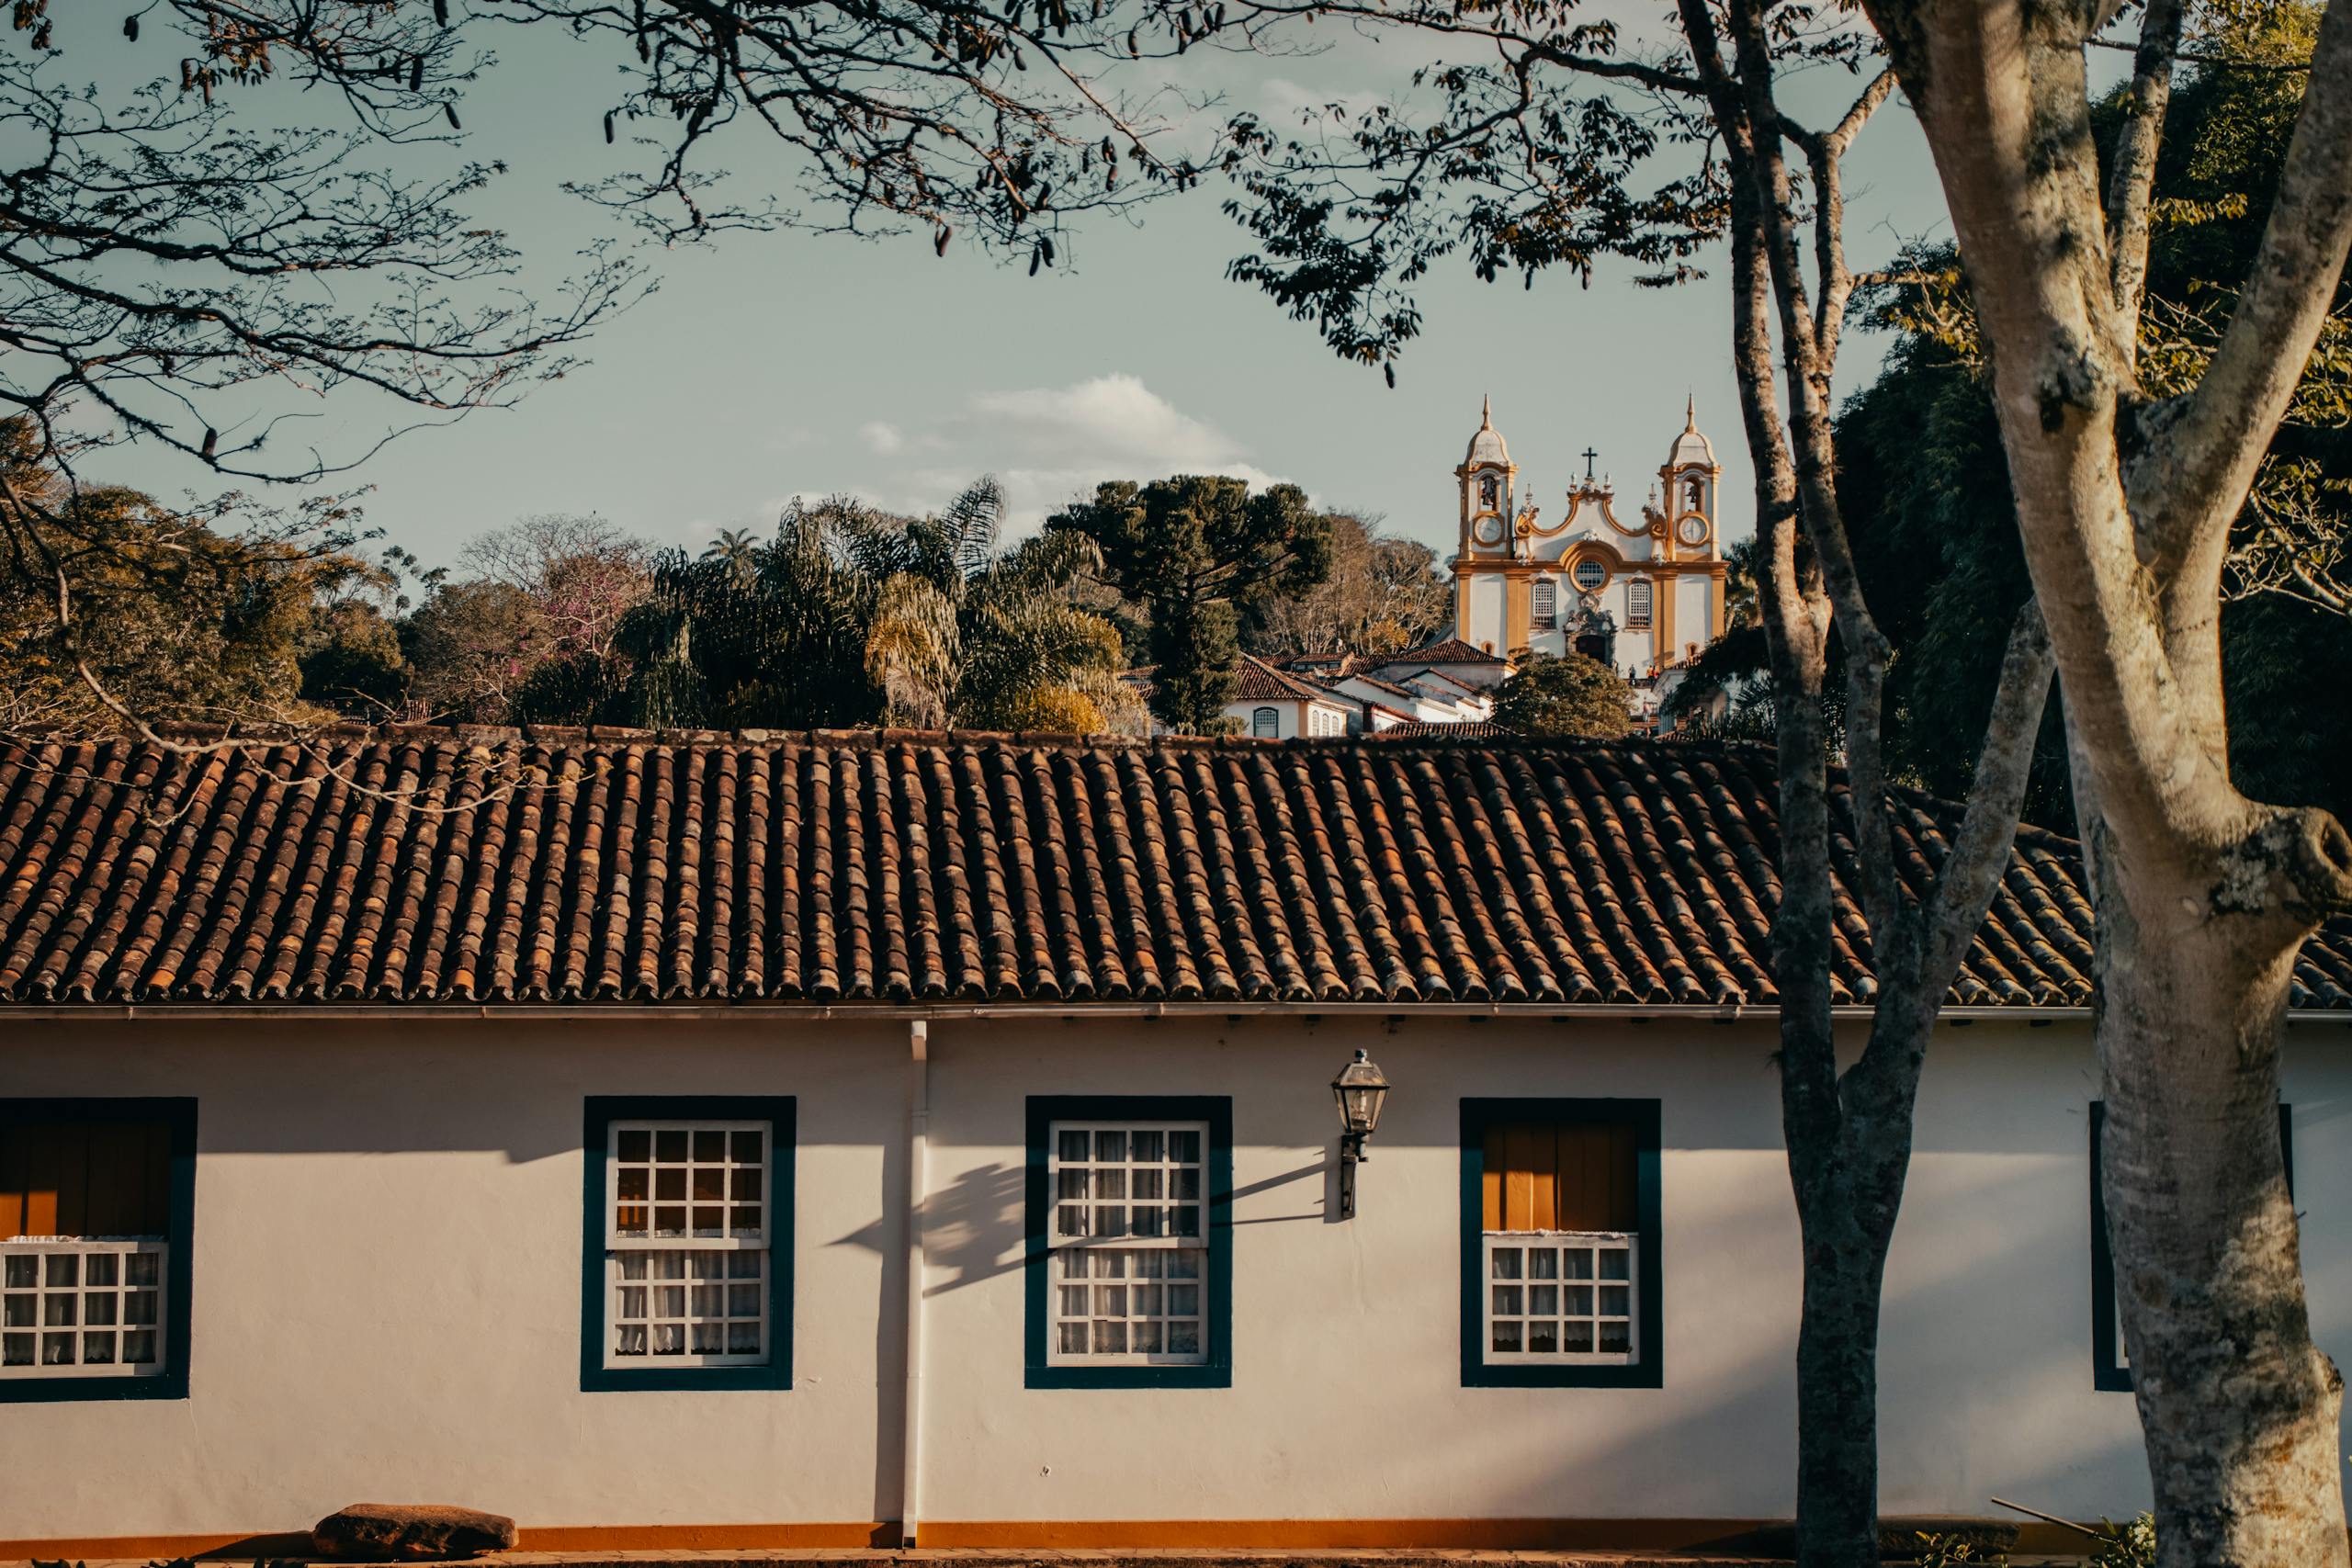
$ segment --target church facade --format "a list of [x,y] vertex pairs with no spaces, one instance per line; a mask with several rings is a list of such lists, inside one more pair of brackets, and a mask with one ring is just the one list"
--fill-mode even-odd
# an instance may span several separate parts
[[1532,494],[1521,495],[1506,442],[1492,422],[1490,403],[1456,473],[1460,500],[1458,550],[1451,564],[1455,586],[1455,636],[1472,647],[1499,657],[1582,652],[1646,682],[1686,662],[1724,630],[1726,568],[1720,546],[1719,487],[1723,471],[1690,405],[1647,500],[1629,520],[1619,517],[1612,483],[1590,470],[1570,490],[1557,521],[1546,522]]

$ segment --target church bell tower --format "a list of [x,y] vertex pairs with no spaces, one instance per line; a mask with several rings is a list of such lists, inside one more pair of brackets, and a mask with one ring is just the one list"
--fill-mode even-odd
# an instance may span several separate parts
[[1470,440],[1464,462],[1455,469],[1461,495],[1459,551],[1464,557],[1484,553],[1509,555],[1517,466],[1511,462],[1503,438],[1492,425],[1490,399],[1482,403],[1482,423]]
[[1460,497],[1459,534],[1454,570],[1456,636],[1489,652],[1506,653],[1509,635],[1503,621],[1500,578],[1475,570],[1479,565],[1504,566],[1513,554],[1516,513],[1515,494],[1518,468],[1511,460],[1504,439],[1492,424],[1490,399],[1483,401],[1481,424],[1470,439],[1464,460],[1455,469]]

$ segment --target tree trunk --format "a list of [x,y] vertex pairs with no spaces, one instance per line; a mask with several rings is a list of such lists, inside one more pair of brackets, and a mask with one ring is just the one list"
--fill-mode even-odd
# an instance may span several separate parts
[[2104,1190],[2154,1495],[2158,1560],[2168,1568],[2352,1564],[2344,1526],[2335,1372],[2312,1346],[2278,1133],[2278,1057],[2294,954],[2327,912],[2352,905],[2352,840],[2324,813],[2274,808],[2245,799],[2231,778],[2218,632],[2220,573],[2229,529],[2308,357],[2352,246],[2352,4],[2329,6],[2258,257],[2193,393],[2149,403],[2134,375],[2135,311],[2120,305],[2108,249],[2083,56],[2093,10],[2003,0],[1867,0],[1934,151],[1988,355],[2023,547],[2063,680],[2094,894],[2105,1123]]
[[2341,1564],[2347,1561],[2338,1422],[2342,1378],[2312,1341],[2279,1129],[2278,1050],[2294,950],[2247,953],[2230,917],[2199,913],[2195,900],[2158,900],[2144,925],[2111,885],[2100,887],[2098,962],[2104,998],[2098,1029],[2105,1103],[2101,1175],[2117,1270],[2118,1299],[2154,1484],[2159,1561],[2165,1565]]
[[1800,1568],[1875,1568],[1880,1560],[1877,1546],[1877,1485],[1876,1361],[1883,1265],[1892,1231],[1869,1224],[1847,1180],[1836,1180],[1804,1202],[1804,1287],[1797,1359],[1798,1417],[1797,1558]]

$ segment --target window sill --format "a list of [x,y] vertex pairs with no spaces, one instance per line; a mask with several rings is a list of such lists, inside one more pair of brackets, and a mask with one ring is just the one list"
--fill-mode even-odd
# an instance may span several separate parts
[[184,1400],[188,1396],[186,1374],[168,1371],[151,1375],[15,1377],[0,1378],[0,1404],[152,1400]]
[[1179,1366],[1079,1366],[1060,1365],[1027,1367],[1023,1386],[1035,1390],[1097,1389],[1227,1389],[1232,1386],[1231,1368],[1226,1364]]
[[1465,1387],[1661,1389],[1663,1370],[1657,1364],[1566,1363],[1544,1365],[1491,1365],[1481,1363],[1463,1369],[1462,1384]]
[[582,1393],[759,1390],[789,1392],[793,1386],[788,1370],[769,1363],[756,1366],[582,1369],[581,1386]]

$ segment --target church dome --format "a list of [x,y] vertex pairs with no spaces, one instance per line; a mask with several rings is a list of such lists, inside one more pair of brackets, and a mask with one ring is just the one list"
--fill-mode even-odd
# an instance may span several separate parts
[[1509,466],[1510,461],[1507,447],[1503,439],[1491,424],[1490,399],[1482,403],[1482,423],[1470,440],[1464,460],[1465,467],[1491,464]]
[[1695,396],[1687,403],[1685,430],[1678,435],[1672,446],[1668,466],[1676,468],[1694,464],[1715,466],[1715,457],[1710,440],[1697,429],[1695,423]]

